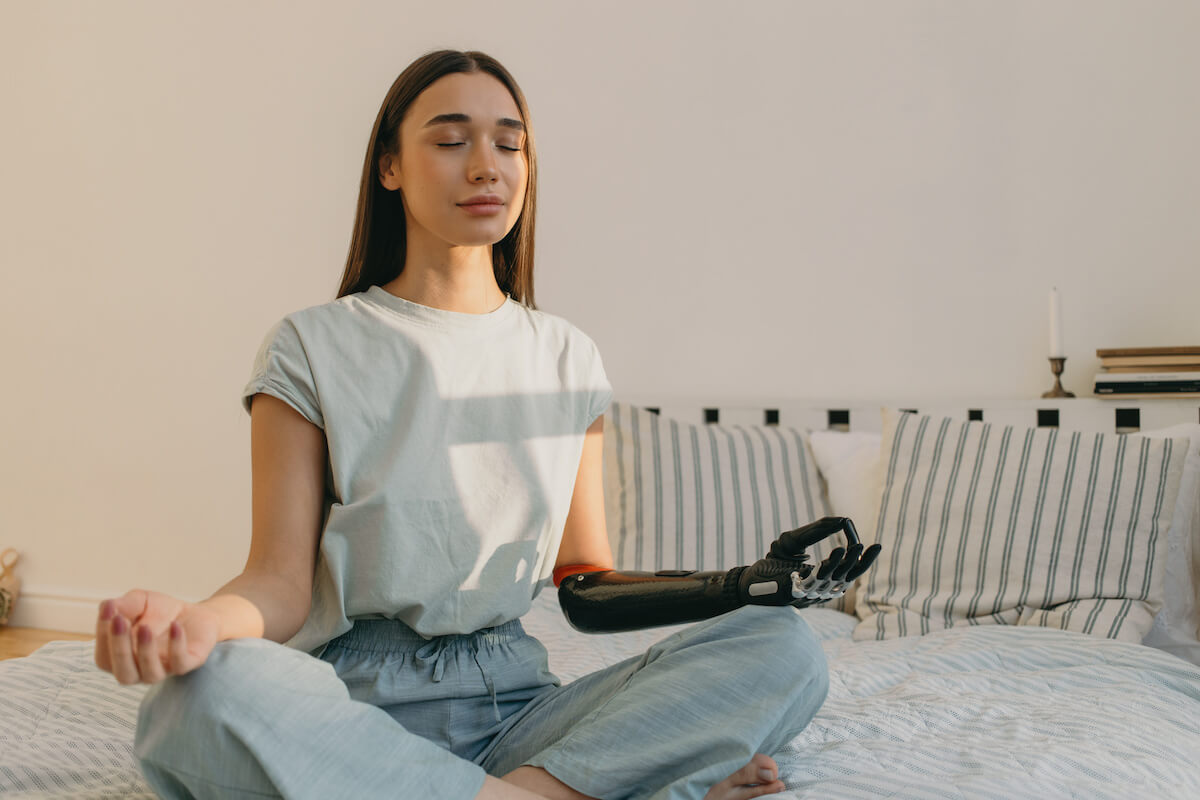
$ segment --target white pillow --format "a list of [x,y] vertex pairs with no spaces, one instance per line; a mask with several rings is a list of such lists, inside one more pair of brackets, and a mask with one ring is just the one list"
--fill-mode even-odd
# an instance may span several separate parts
[[1155,438],[1190,437],[1190,446],[1168,535],[1164,606],[1157,616],[1143,643],[1177,655],[1200,666],[1200,509],[1200,424],[1186,423],[1162,429],[1132,434]]
[[881,434],[876,432],[811,431],[809,440],[818,468],[826,483],[832,515],[850,517],[862,536],[874,538],[874,525],[882,490],[880,464]]
[[[817,466],[826,484],[831,515],[850,517],[864,542],[875,542],[875,525],[882,493],[882,474],[880,454],[882,438],[880,432],[811,431],[809,441]],[[862,578],[846,590],[847,611],[853,614],[855,589]]]

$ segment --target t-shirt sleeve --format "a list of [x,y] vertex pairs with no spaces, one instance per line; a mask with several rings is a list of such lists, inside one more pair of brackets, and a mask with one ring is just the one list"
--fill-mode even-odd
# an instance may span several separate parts
[[260,392],[272,395],[289,404],[311,423],[323,429],[324,423],[310,363],[294,323],[285,317],[268,331],[255,357],[250,378],[242,393],[242,405],[250,414],[253,396]]
[[592,390],[591,404],[588,413],[587,425],[590,426],[595,419],[604,413],[608,408],[613,396],[613,388],[607,377],[599,350],[593,342],[592,347],[593,354],[589,379],[589,384]]

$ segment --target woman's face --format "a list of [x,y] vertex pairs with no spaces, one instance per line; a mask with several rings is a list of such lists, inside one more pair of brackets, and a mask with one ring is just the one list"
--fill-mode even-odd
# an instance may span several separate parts
[[[385,188],[401,190],[409,239],[431,237],[456,246],[474,246],[497,243],[510,231],[521,213],[528,175],[524,128],[519,108],[504,84],[488,73],[452,73],[436,80],[417,97],[401,122],[399,164],[387,154],[380,160],[380,179]],[[463,206],[465,202],[479,194],[497,195],[501,205],[492,213],[473,213]]]

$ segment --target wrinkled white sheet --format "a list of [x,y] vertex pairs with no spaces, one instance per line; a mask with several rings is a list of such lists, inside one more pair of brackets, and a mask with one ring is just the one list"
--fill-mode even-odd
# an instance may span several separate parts
[[[1200,798],[1200,668],[1158,649],[1076,633],[1036,627],[972,626],[887,641],[852,641],[855,616],[811,607],[800,611],[820,638],[830,667],[830,693],[823,707],[803,733],[775,756],[789,790],[774,797],[816,800],[866,798],[1076,798],[1126,800],[1132,797]],[[594,637],[572,631],[559,613],[555,597],[542,595],[524,627],[550,644],[551,665],[565,681],[633,654],[679,627]]]

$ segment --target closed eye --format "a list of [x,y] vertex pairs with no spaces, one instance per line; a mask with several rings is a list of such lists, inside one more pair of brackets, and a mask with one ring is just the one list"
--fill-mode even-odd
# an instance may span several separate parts
[[[448,148],[460,146],[466,144],[463,142],[458,142],[456,143],[440,143],[436,146]],[[503,146],[499,146],[501,149],[512,152],[520,152],[521,148],[516,148]]]

